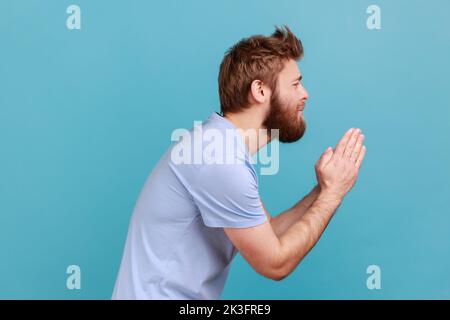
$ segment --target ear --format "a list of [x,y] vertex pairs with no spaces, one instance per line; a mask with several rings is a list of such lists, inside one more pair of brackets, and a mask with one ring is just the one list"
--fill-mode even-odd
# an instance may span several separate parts
[[255,80],[251,83],[250,94],[250,98],[256,102],[257,103],[265,103],[270,97],[270,89],[260,80]]

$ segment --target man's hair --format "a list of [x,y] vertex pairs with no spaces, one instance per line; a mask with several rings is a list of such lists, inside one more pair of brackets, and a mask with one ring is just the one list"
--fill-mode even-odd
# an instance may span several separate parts
[[251,88],[251,83],[255,80],[260,80],[275,92],[278,76],[284,66],[284,62],[290,59],[299,60],[303,57],[303,47],[301,41],[293,34],[289,28],[285,25],[284,27],[275,26],[275,31],[271,36],[255,35],[241,40],[227,51],[220,66],[218,79],[221,110],[222,114],[239,112],[249,107],[248,95]]

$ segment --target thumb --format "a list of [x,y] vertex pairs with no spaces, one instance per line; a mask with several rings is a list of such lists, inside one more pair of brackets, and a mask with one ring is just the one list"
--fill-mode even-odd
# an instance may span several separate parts
[[333,155],[333,151],[331,147],[328,147],[322,155],[320,159],[320,163],[322,167],[323,166],[327,164],[329,162]]

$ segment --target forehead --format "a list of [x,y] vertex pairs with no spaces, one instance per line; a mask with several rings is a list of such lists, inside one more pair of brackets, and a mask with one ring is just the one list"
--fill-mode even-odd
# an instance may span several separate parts
[[299,77],[301,74],[296,61],[290,58],[287,62],[286,61],[282,70],[279,75],[280,79],[281,80],[288,81],[292,81]]

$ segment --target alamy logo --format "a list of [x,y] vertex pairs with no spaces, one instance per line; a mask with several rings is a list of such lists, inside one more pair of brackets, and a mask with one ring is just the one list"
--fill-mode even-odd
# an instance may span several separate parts
[[381,29],[381,10],[379,6],[375,5],[371,5],[367,7],[366,13],[371,15],[367,18],[366,24],[368,29],[371,30],[377,29]]
[[[245,161],[246,150],[259,150],[258,146],[261,140],[267,138],[268,129],[262,129],[257,130],[251,129],[246,130],[238,129],[227,129],[223,131],[213,128],[204,129],[201,121],[194,121],[194,126],[193,130],[189,130],[180,128],[173,131],[171,137],[171,141],[179,142],[171,149],[171,159],[173,163],[177,165],[184,164],[204,164],[208,165],[213,164],[243,164]],[[247,160],[253,164],[257,163],[261,165],[261,175],[273,175],[277,173],[279,169],[279,129],[270,129],[270,135],[272,138],[270,143],[257,152],[254,156],[250,156]]]
[[77,30],[81,29],[81,11],[79,6],[75,5],[71,5],[67,7],[66,13],[71,15],[67,16],[66,25],[69,30],[71,30],[77,29]]
[[366,272],[371,275],[367,278],[366,284],[368,289],[371,290],[377,289],[377,290],[381,289],[381,270],[379,266],[377,265],[370,265],[369,267],[368,265]]
[[79,290],[81,289],[81,270],[79,266],[77,265],[71,265],[67,267],[66,272],[69,275],[66,281],[66,285],[67,289],[72,290],[76,289]]

